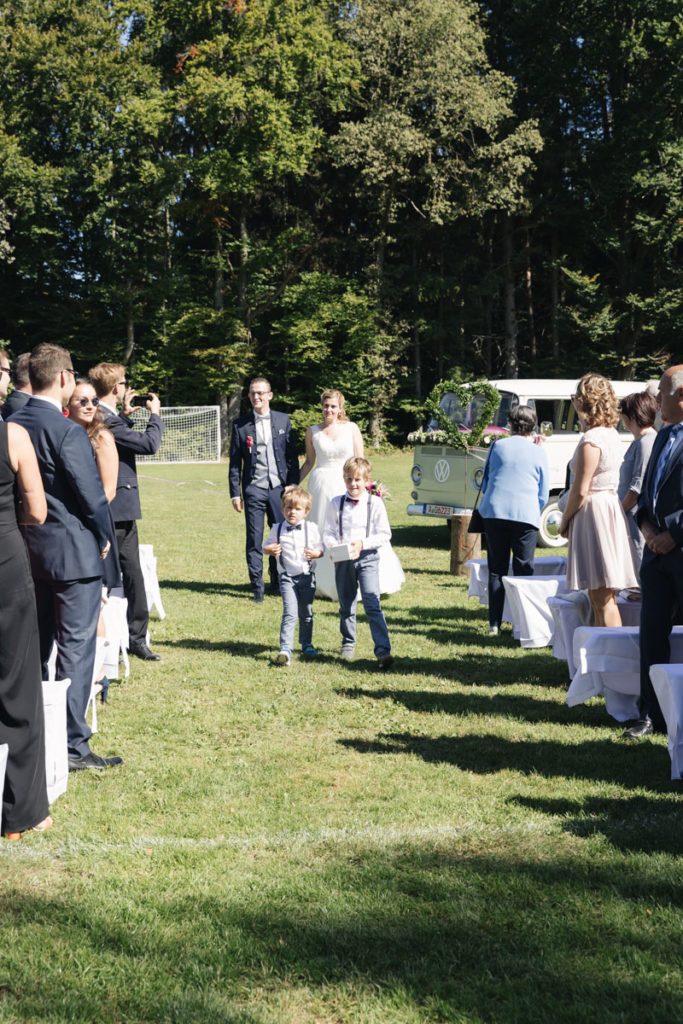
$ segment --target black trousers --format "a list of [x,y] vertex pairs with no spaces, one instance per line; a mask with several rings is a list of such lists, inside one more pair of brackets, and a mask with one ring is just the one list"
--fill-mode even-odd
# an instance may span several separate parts
[[124,594],[128,602],[127,614],[130,644],[140,643],[146,640],[149,616],[144,581],[139,558],[139,544],[136,520],[115,522]]
[[670,659],[670,635],[673,624],[680,618],[679,614],[683,607],[683,553],[679,547],[665,555],[652,555],[646,547],[640,572],[641,592],[640,647],[640,718],[650,718],[657,727],[664,726],[662,713],[649,677],[650,665],[668,663]]
[[489,606],[489,625],[500,627],[504,608],[505,594],[502,577],[510,574],[509,565],[512,550],[512,576],[533,576],[533,565],[538,533],[538,529],[530,524],[507,520],[489,518],[484,520],[487,546]]
[[[251,485],[244,489],[244,496],[243,500],[246,530],[246,539],[245,552],[250,581],[254,592],[264,592],[263,574],[263,556],[262,547],[264,540],[264,523],[267,521],[269,527],[284,520],[281,508],[282,486],[267,489]],[[269,573],[271,584],[277,587],[278,579],[276,558],[269,556]]]

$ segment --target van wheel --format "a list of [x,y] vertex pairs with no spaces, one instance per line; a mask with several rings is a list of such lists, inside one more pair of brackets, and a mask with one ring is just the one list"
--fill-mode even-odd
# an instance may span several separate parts
[[541,512],[538,542],[539,547],[556,548],[566,546],[567,540],[559,535],[559,527],[562,517],[562,513],[557,503],[556,499],[552,497]]

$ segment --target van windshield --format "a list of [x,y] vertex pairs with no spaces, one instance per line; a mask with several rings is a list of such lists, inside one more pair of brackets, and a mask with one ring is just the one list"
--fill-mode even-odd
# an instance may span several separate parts
[[[471,429],[477,421],[486,401],[482,395],[475,395],[469,403],[463,408],[462,404],[456,395],[452,393],[446,393],[442,398],[440,404],[445,413],[454,424],[467,430]],[[500,405],[494,414],[491,423],[486,425],[507,428],[508,417],[511,409],[519,403],[517,396],[507,392],[502,392]],[[429,425],[433,430],[438,425],[434,419]]]

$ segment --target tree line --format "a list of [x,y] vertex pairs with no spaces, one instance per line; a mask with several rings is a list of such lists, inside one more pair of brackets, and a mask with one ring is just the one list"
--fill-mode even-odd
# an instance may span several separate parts
[[351,412],[375,443],[400,442],[413,426],[434,383],[447,376],[571,376],[592,368],[614,377],[650,377],[677,356],[683,318],[681,248],[683,221],[683,14],[679,0],[360,0],[344,4],[324,0],[10,0],[0,8],[0,333],[15,355],[44,339],[67,345],[83,368],[103,359],[125,361],[138,385],[157,389],[167,404],[221,403],[227,419],[238,412],[248,376],[265,371],[299,430],[312,421],[319,393],[330,385],[346,392]]

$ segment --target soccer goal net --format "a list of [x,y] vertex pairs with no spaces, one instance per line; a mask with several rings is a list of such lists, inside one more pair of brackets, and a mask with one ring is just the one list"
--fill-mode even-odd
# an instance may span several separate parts
[[[155,455],[137,456],[137,462],[170,463],[196,463],[219,462],[221,453],[220,422],[220,406],[200,406],[198,407],[162,407],[160,413],[165,425],[164,432],[159,450]],[[133,423],[136,429],[145,430],[150,414],[142,409],[133,413]]]

